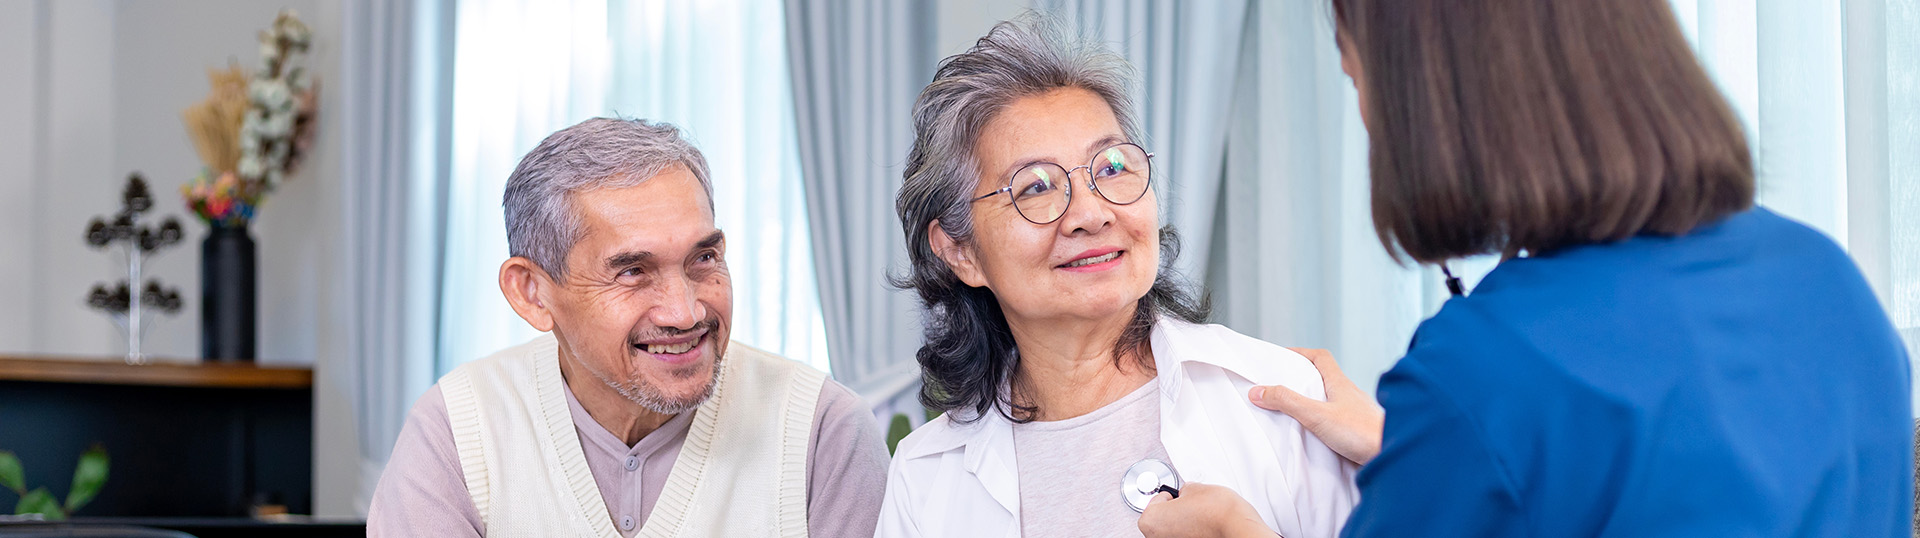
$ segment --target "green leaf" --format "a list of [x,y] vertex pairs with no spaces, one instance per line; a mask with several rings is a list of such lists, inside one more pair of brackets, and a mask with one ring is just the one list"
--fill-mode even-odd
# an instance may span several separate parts
[[891,418],[886,440],[888,450],[890,455],[894,453],[899,442],[911,432],[912,428],[909,418],[905,413],[897,413]]
[[49,521],[65,519],[65,515],[55,497],[43,487],[35,489],[22,497],[16,507],[16,514],[29,514],[36,513],[41,514]]
[[19,493],[25,493],[24,474],[22,464],[16,455],[9,451],[0,450],[0,485]]
[[94,498],[107,480],[109,460],[106,450],[101,445],[95,445],[80,456],[75,472],[71,489],[65,504],[65,511],[70,513],[76,511]]

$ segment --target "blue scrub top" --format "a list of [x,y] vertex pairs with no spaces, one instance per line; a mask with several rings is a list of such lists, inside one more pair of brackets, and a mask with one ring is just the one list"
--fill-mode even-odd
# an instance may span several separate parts
[[1844,252],[1824,235],[1763,209],[1753,209],[1680,237],[1647,236],[1503,262],[1466,297],[1454,298],[1418,329],[1407,355],[1380,380],[1378,398],[1387,411],[1382,452],[1357,475],[1362,497],[1343,532],[1346,537],[1463,536],[1564,537],[1742,536],[1907,537],[1912,523],[1914,473],[1908,361],[1904,346],[1863,278]]

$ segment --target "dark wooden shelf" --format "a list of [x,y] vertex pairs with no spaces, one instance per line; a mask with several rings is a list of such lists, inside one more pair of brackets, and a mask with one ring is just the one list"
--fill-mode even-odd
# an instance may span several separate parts
[[312,369],[303,367],[265,367],[250,363],[170,363],[158,362],[145,365],[128,365],[121,359],[76,358],[64,359],[37,357],[0,356],[0,380],[121,385],[270,389],[310,389],[312,385]]

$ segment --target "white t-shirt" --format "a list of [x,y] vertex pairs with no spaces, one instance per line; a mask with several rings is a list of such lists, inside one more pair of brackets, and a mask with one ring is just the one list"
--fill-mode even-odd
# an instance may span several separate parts
[[1151,380],[1129,394],[1088,414],[1059,421],[1016,424],[1012,427],[1020,495],[1022,535],[1027,536],[1142,536],[1137,526],[1138,514],[1126,503],[1121,493],[1124,474],[1134,463],[1148,458],[1171,461],[1160,440],[1159,387],[1157,380]]

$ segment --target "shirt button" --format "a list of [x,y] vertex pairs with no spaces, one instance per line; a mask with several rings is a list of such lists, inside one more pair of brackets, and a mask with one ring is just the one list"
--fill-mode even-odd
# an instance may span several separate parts
[[630,531],[634,529],[635,525],[634,519],[630,516],[622,516],[619,523],[620,526],[623,531]]
[[639,465],[639,459],[635,456],[629,456],[625,461],[625,468],[629,471],[635,471]]

